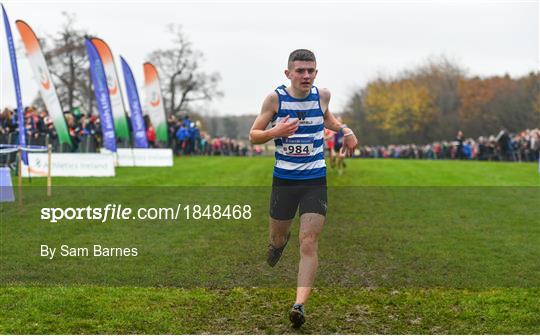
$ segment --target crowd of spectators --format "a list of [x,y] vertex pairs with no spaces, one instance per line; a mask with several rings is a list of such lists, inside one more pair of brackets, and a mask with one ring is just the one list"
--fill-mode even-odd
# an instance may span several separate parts
[[240,141],[226,137],[212,137],[206,132],[201,130],[201,125],[200,121],[192,121],[187,115],[180,119],[173,115],[167,119],[169,144],[168,147],[172,148],[176,155],[203,155],[216,156],[220,155],[227,156],[242,156],[263,155],[263,149],[260,145],[248,146],[248,142]]
[[361,146],[357,156],[365,158],[391,158],[414,159],[453,159],[495,161],[533,162],[538,160],[540,156],[540,129],[528,129],[518,133],[511,133],[504,129],[500,131],[497,135],[481,136],[476,139],[470,138],[464,138],[463,133],[459,131],[454,141],[438,141],[428,144],[420,145],[414,144],[379,146]]
[[[173,149],[174,153],[179,156],[188,155],[209,155],[242,156],[263,155],[264,149],[260,145],[252,146],[245,141],[240,141],[224,137],[211,137],[208,133],[201,130],[201,121],[192,121],[187,115],[182,118],[178,118],[174,115],[169,117],[167,121],[168,129],[168,143],[160,143],[156,138],[156,131],[148,116],[144,117],[147,128],[146,135],[150,148],[168,147]],[[88,116],[83,113],[63,113],[72,143],[72,147],[65,146],[61,148],[58,144],[58,136],[52,121],[46,110],[39,110],[34,107],[26,107],[24,115],[27,144],[36,145],[45,145],[51,142],[54,151],[93,152],[97,152],[102,144],[100,118],[96,115]],[[15,111],[6,107],[0,115],[0,143],[14,144],[17,140],[18,125]],[[119,143],[118,147],[129,147],[129,142]]]
[[[67,128],[73,147],[65,149],[69,151],[96,151],[101,142],[101,124],[98,116],[94,115],[89,117],[82,113],[77,114],[69,113],[64,113]],[[46,110],[39,110],[33,106],[25,107],[24,118],[27,144],[36,145],[44,145],[49,143],[53,145],[53,150],[60,150],[58,143],[58,135],[51,118]],[[18,133],[18,121],[15,111],[8,108],[5,108],[0,115],[0,134],[2,143],[16,143],[14,136]]]

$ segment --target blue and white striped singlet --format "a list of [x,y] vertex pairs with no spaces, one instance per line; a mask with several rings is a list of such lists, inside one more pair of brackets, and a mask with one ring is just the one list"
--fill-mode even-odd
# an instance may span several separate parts
[[286,138],[277,138],[274,140],[276,147],[275,157],[274,176],[284,179],[300,180],[320,178],[326,176],[326,166],[324,158],[324,150],[323,146],[324,136],[324,113],[321,108],[319,93],[317,88],[313,86],[309,95],[303,99],[298,99],[289,95],[285,89],[285,84],[276,89],[279,99],[279,107],[277,113],[272,120],[272,127],[283,118],[289,115],[289,122],[300,118],[300,123],[298,128],[294,135]]

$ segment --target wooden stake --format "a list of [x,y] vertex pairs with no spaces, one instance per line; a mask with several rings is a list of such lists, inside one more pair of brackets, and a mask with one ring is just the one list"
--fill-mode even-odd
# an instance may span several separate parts
[[22,150],[20,146],[18,149],[18,189],[19,205],[22,205],[23,203],[22,184]]
[[51,176],[52,158],[52,145],[50,144],[48,144],[48,163],[47,182],[47,196],[49,196],[49,198],[52,194],[52,180]]

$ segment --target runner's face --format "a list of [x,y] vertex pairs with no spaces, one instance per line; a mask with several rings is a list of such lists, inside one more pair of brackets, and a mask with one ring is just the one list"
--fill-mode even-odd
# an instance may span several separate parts
[[308,92],[311,88],[313,84],[317,74],[316,63],[312,61],[294,61],[289,69],[285,70],[285,73],[288,79],[289,78],[291,82],[291,86],[296,89],[303,92]]

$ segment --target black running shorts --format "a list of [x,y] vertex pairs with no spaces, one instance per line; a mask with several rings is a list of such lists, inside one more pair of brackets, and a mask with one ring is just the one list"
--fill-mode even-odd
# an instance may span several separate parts
[[326,216],[327,208],[327,194],[326,177],[306,180],[291,180],[278,178],[274,176],[273,179],[272,191],[270,203],[270,214],[271,218],[279,220],[289,220],[294,218],[298,209],[300,216],[305,213],[317,213]]

